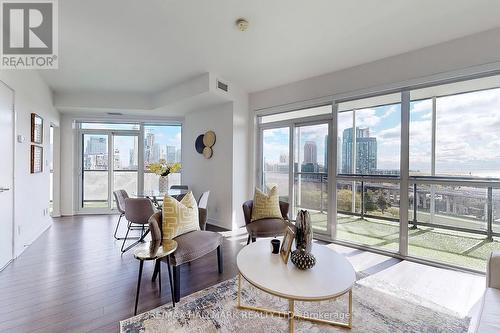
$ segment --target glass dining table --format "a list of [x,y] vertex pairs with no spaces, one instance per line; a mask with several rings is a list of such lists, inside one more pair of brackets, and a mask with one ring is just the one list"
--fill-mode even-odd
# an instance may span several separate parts
[[142,198],[149,198],[157,208],[161,209],[161,204],[165,195],[168,195],[177,199],[178,200],[182,199],[182,198],[188,191],[189,190],[173,189],[169,189],[169,190],[165,192],[155,191],[146,191],[133,193],[131,194],[135,197]]

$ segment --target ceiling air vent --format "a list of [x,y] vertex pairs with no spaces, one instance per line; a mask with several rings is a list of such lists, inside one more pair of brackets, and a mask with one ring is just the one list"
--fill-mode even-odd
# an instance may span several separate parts
[[217,88],[226,92],[228,92],[228,84],[222,82],[218,80],[217,81]]
[[107,112],[108,115],[117,116],[123,115],[123,113],[117,112]]

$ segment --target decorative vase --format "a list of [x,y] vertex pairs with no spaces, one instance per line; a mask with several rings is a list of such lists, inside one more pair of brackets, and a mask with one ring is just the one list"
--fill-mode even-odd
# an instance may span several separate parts
[[298,268],[302,270],[306,270],[311,268],[315,265],[316,261],[316,260],[313,254],[309,252],[307,252],[303,249],[297,249],[291,253],[291,262]]
[[164,193],[168,192],[169,187],[168,176],[160,176],[159,181],[159,187],[158,189],[160,193]]
[[296,246],[297,250],[303,250],[308,253],[311,252],[313,238],[313,234],[310,215],[307,210],[300,210],[297,215],[295,224],[296,228]]

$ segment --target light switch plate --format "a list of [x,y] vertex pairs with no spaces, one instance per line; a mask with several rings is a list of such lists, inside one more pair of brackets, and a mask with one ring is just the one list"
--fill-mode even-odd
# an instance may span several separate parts
[[17,137],[17,141],[20,143],[24,143],[26,141],[26,137],[23,135],[18,135]]

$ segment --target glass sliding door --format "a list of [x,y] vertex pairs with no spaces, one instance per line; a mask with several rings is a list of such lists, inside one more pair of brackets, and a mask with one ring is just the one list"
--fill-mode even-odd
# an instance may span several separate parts
[[136,132],[122,131],[114,132],[103,130],[104,131],[84,130],[81,135],[82,150],[81,197],[80,209],[89,212],[105,212],[111,210],[115,205],[112,192],[119,189],[124,189],[131,195],[138,192],[138,147],[139,137]]
[[138,189],[138,136],[133,134],[117,134],[113,133],[113,186],[112,191],[122,189],[126,190],[129,194],[137,193]]
[[290,127],[282,127],[278,128],[263,129],[261,133],[262,139],[262,190],[266,191],[274,186],[278,186],[278,191],[281,201],[290,202],[289,197],[289,173],[290,165],[289,161],[290,139]]
[[397,252],[399,251],[400,165],[401,135],[401,93],[345,102],[338,105],[337,141],[337,167],[338,171],[336,188],[337,204],[337,227],[336,231],[337,239],[362,245]]
[[294,195],[293,216],[295,216],[299,210],[308,210],[311,216],[313,227],[316,231],[325,233],[329,231],[328,224],[328,142],[329,124],[325,122],[312,124],[297,124],[294,133]]
[[91,134],[84,133],[82,136],[82,165],[81,208],[108,208],[110,199],[108,187],[109,187],[109,136],[106,134]]

